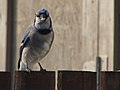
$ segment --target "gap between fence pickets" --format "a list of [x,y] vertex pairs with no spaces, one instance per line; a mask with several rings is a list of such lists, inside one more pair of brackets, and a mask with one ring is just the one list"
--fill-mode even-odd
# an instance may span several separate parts
[[55,71],[55,90],[58,90],[58,71]]

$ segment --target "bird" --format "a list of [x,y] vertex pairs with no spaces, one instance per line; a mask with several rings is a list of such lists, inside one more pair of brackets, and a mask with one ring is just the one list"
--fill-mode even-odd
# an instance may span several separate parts
[[43,68],[40,63],[40,62],[48,53],[49,52],[53,42],[54,38],[54,33],[52,25],[52,20],[47,9],[42,8],[42,9],[39,10],[35,15],[34,21],[33,24],[28,27],[25,34],[22,39],[19,49],[19,55],[18,66],[18,70],[22,71],[26,71],[28,72],[32,71],[33,68],[35,64],[39,64],[40,68],[40,71],[46,71],[46,69],[43,69]]

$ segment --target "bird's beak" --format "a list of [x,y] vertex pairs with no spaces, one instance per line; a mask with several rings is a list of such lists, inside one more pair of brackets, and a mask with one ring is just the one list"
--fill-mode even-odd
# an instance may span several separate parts
[[41,17],[40,20],[43,21],[46,19],[43,17]]
[[45,21],[46,19],[46,17],[43,13],[41,16],[40,14],[40,19],[41,21]]

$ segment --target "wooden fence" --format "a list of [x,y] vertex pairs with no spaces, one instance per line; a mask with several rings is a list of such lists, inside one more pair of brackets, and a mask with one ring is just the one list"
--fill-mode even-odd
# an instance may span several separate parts
[[8,72],[0,72],[0,90],[10,90],[10,73]]
[[14,88],[16,90],[55,90],[55,73],[53,72],[29,72],[31,73],[27,72],[17,72],[15,73]]
[[[74,71],[59,71],[58,78],[58,90],[96,90],[96,73],[94,72],[90,72]],[[101,75],[101,90],[120,90],[120,73],[118,72],[102,72]]]
[[[14,74],[14,90],[55,90],[55,72],[29,72],[31,73],[25,72],[20,72],[16,71]],[[4,72],[0,72],[0,90],[10,90],[10,73],[6,72],[8,73]]]
[[[14,77],[14,90],[46,90],[55,90],[55,72],[29,72],[31,73],[24,72],[20,72],[16,71]],[[74,71],[58,71],[57,89],[58,90],[96,90],[96,73],[94,72],[75,71]],[[118,72],[102,72],[101,75],[101,90],[119,90],[120,88],[120,73]],[[0,72],[0,90],[10,90],[10,73],[6,72]]]

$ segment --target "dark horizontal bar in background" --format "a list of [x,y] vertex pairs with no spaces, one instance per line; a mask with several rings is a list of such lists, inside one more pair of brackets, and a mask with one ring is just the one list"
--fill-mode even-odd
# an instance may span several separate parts
[[48,71],[50,72],[46,71],[48,72],[38,72],[40,71],[36,72],[32,71],[33,72],[28,73],[30,72],[21,72],[17,71],[19,72],[16,71],[15,73],[15,77],[14,80],[15,78],[14,83],[14,90],[55,90],[55,72]]
[[0,72],[0,90],[10,90],[10,73],[8,72]]

